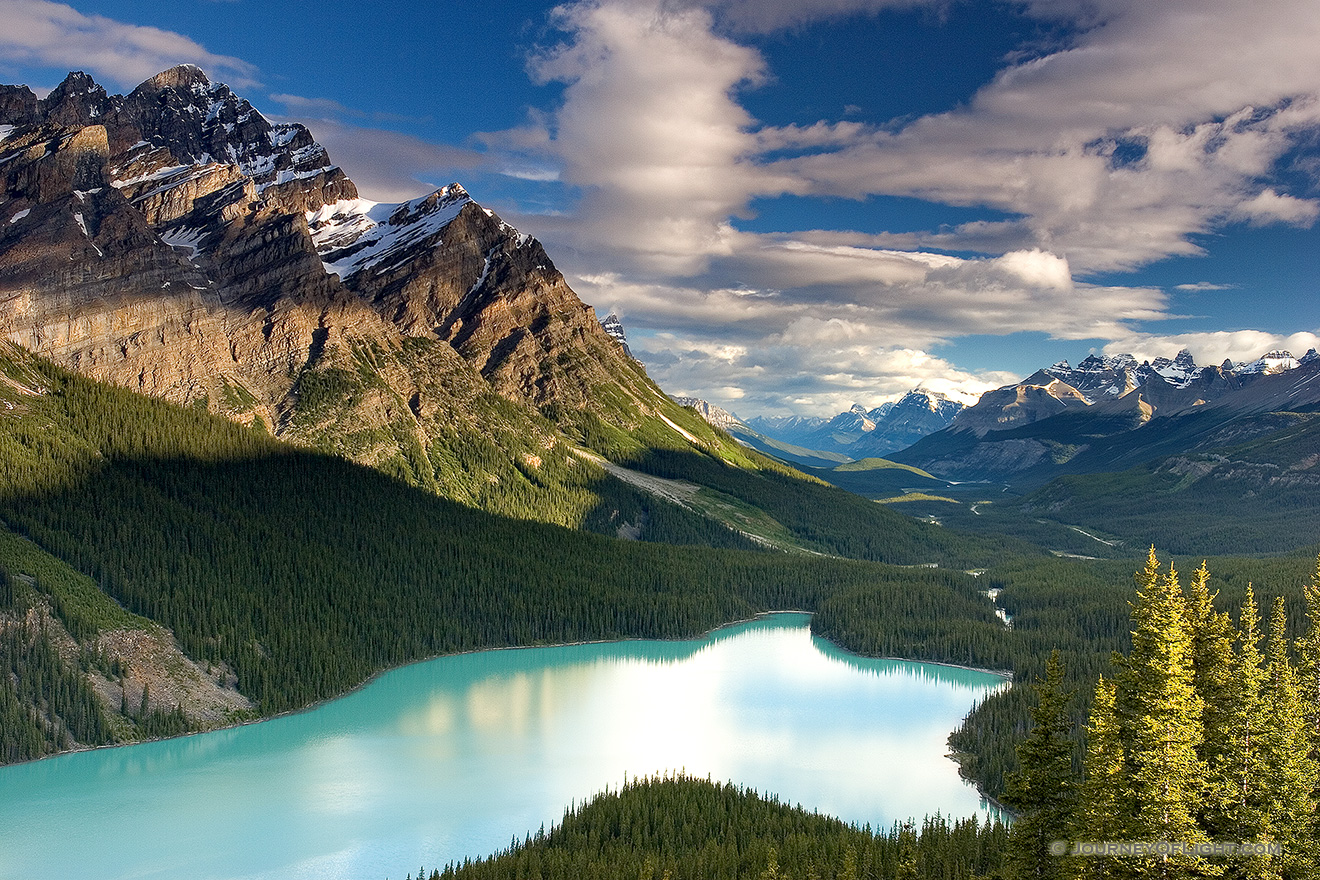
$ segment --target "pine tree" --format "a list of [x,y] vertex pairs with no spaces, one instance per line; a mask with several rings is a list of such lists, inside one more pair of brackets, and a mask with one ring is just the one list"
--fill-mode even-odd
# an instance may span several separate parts
[[[1239,702],[1235,681],[1235,660],[1232,644],[1234,631],[1229,614],[1215,610],[1213,603],[1214,597],[1208,589],[1209,573],[1204,560],[1193,576],[1187,591],[1188,618],[1192,629],[1192,652],[1193,686],[1204,702],[1202,719],[1203,737],[1198,753],[1211,779],[1227,777],[1225,748],[1234,712]],[[1203,801],[1198,818],[1212,838],[1221,838],[1228,830],[1220,826],[1222,811],[1215,810],[1214,784]]]
[[1286,877],[1304,876],[1315,867],[1313,858],[1316,842],[1312,834],[1316,809],[1313,793],[1317,780],[1317,767],[1309,752],[1310,739],[1297,689],[1295,673],[1287,653],[1285,601],[1280,597],[1274,601],[1269,632],[1266,675],[1262,691],[1265,725],[1261,739],[1262,763],[1269,797],[1266,803],[1264,832],[1283,845],[1284,855],[1272,861]]
[[[1116,708],[1116,682],[1102,677],[1098,680],[1087,729],[1083,780],[1074,817],[1071,836],[1074,841],[1092,842],[1130,839],[1129,823],[1132,811],[1132,794],[1128,784],[1123,739]],[[1074,877],[1099,879],[1130,876],[1129,865],[1116,857],[1088,856],[1071,861],[1069,874]]]
[[[1222,768],[1216,778],[1211,804],[1212,828],[1220,839],[1245,841],[1268,840],[1267,808],[1270,796],[1262,754],[1262,739],[1267,722],[1263,694],[1265,673],[1260,645],[1259,617],[1252,587],[1249,583],[1239,617],[1234,688],[1237,694],[1224,743]],[[1272,877],[1267,860],[1254,856],[1231,861],[1228,866],[1228,875],[1236,877]]]
[[[1194,689],[1192,632],[1187,607],[1172,564],[1166,576],[1160,574],[1160,564],[1152,547],[1145,570],[1138,574],[1138,595],[1133,610],[1133,648],[1125,668],[1119,707],[1130,745],[1128,755],[1135,809],[1133,833],[1140,839],[1198,844],[1207,840],[1196,819],[1206,773],[1197,751],[1203,740],[1203,701]],[[1144,874],[1160,878],[1188,877],[1204,860],[1179,853],[1154,855]]]
[[1047,662],[1045,680],[1034,685],[1039,704],[1032,710],[1033,728],[1016,749],[1021,769],[1008,778],[1004,802],[1019,813],[1010,838],[1009,860],[1016,875],[1025,878],[1053,878],[1061,875],[1061,860],[1050,852],[1050,843],[1066,838],[1076,799],[1073,777],[1070,706],[1074,692],[1064,690],[1063,664],[1056,648]]
[[[1320,768],[1320,556],[1316,568],[1305,590],[1307,609],[1307,630],[1297,641],[1296,646],[1299,662],[1297,681],[1299,700],[1309,736],[1309,752],[1313,765]],[[1312,840],[1320,840],[1320,808],[1318,808],[1311,831]],[[1313,803],[1320,804],[1320,780],[1312,792]]]
[[1217,594],[1211,594],[1208,587],[1209,573],[1204,560],[1188,586],[1188,616],[1192,629],[1192,646],[1193,686],[1204,701],[1203,722],[1205,732],[1200,755],[1209,766],[1215,764],[1222,749],[1221,733],[1225,728],[1234,701],[1233,684],[1232,624],[1229,614],[1215,610],[1213,602]]

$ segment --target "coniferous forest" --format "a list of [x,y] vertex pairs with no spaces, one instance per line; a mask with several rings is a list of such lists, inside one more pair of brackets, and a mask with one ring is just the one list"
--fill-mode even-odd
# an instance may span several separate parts
[[[1317,648],[1314,549],[1270,559],[1213,559],[1188,581],[1152,560],[1132,578],[1139,561],[1062,559],[1018,542],[991,542],[904,520],[891,537],[850,512],[854,496],[826,515],[838,492],[810,482],[793,507],[794,478],[786,468],[759,482],[712,459],[699,465],[728,496],[755,500],[831,553],[770,551],[688,511],[651,518],[665,525],[651,541],[630,541],[481,512],[335,457],[288,446],[262,432],[110,387],[34,362],[7,366],[14,383],[40,392],[3,390],[10,407],[0,415],[0,670],[0,760],[18,762],[74,746],[129,741],[198,729],[183,707],[128,699],[108,708],[87,682],[123,680],[124,671],[92,647],[104,632],[164,625],[189,658],[226,673],[262,717],[340,694],[382,670],[416,659],[477,648],[601,639],[688,637],[765,610],[811,610],[814,631],[857,653],[962,664],[1011,672],[1017,683],[980,704],[950,740],[966,774],[1021,815],[1013,830],[931,819],[923,829],[854,830],[727,786],[680,779],[637,783],[567,815],[563,825],[483,862],[447,868],[443,876],[765,876],[769,877],[1184,876],[1202,870],[1199,862],[1053,857],[1040,848],[1055,840],[1132,839],[1173,835],[1191,842],[1235,839],[1280,841],[1284,856],[1210,863],[1230,876],[1306,877],[1316,869]],[[631,463],[661,477],[684,472],[676,453],[653,453]],[[645,504],[603,475],[600,498]],[[995,591],[1013,626],[1003,625],[986,593]],[[834,518],[851,523],[830,539]],[[1155,735],[1179,730],[1176,744]],[[1180,572],[1201,562],[1176,560]]]

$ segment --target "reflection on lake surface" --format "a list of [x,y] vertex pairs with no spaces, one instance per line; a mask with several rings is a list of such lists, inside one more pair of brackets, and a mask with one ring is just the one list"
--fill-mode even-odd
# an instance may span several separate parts
[[74,754],[0,770],[0,877],[205,878],[384,878],[493,852],[559,819],[567,806],[633,776],[673,770],[735,782],[853,822],[877,826],[938,811],[951,817],[986,811],[984,804],[946,756],[946,737],[975,702],[1003,681],[988,673],[925,664],[860,659],[810,635],[806,614],[780,614],[723,629],[689,642],[627,642],[485,652],[438,659],[391,671],[360,691],[310,711],[243,727],[167,741]]

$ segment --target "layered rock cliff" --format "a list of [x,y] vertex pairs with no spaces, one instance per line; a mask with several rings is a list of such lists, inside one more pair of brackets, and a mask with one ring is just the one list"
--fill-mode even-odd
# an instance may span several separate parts
[[649,424],[680,439],[670,424],[680,413],[577,298],[538,241],[505,224],[455,185],[401,205],[380,205],[359,198],[354,185],[301,124],[272,124],[247,102],[190,65],[157,74],[126,96],[110,95],[85,74],[73,73],[43,100],[21,85],[0,89],[0,336],[88,375],[181,403],[205,407],[285,437],[338,452],[478,504],[503,480],[524,478],[533,460],[541,478],[569,487],[574,460],[562,449],[560,426],[579,423],[583,413],[627,431]]

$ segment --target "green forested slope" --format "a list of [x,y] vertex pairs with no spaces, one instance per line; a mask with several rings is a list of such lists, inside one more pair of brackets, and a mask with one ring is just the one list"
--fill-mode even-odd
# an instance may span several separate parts
[[[0,399],[0,520],[22,543],[0,542],[0,559],[35,585],[13,614],[48,606],[69,633],[84,642],[115,622],[113,603],[70,604],[67,591],[14,549],[30,546],[66,562],[129,611],[169,627],[187,654],[204,665],[233,670],[240,690],[264,713],[293,709],[342,692],[382,669],[424,656],[483,647],[609,638],[689,636],[766,609],[815,609],[840,590],[865,587],[889,591],[895,608],[879,625],[913,632],[955,607],[967,629],[1001,637],[988,604],[977,600],[975,579],[956,571],[901,568],[827,557],[628,542],[476,511],[336,457],[304,451],[197,410],[185,410],[27,360],[10,362]],[[106,729],[74,737],[92,743],[143,732]],[[944,659],[945,645],[933,643],[917,652],[928,659]],[[41,706],[32,704],[32,725],[43,727]]]
[[584,806],[568,811],[556,828],[529,838],[490,858],[418,874],[418,880],[578,880],[582,878],[708,878],[816,878],[820,880],[855,880],[862,877],[934,877],[963,880],[994,875],[1002,862],[1006,833],[1003,824],[928,818],[920,829],[900,826],[886,829],[859,828],[734,786],[684,778],[656,778],[628,783],[622,789],[603,793]]

